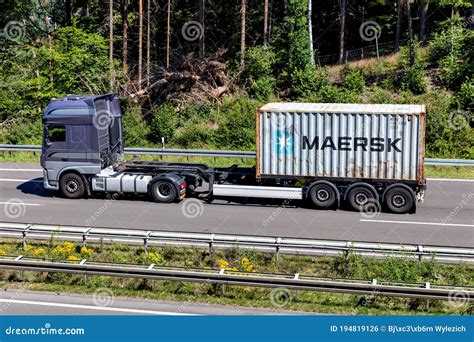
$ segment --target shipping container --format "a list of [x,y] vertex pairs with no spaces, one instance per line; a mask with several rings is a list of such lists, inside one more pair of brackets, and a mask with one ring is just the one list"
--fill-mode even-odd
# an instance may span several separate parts
[[257,177],[303,177],[384,180],[414,181],[420,184],[424,184],[424,161],[425,105],[361,104],[301,103],[270,103],[257,110]]

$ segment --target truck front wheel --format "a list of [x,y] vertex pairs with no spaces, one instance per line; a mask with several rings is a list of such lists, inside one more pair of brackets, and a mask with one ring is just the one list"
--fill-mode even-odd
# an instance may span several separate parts
[[85,192],[85,186],[82,177],[74,173],[67,173],[61,177],[60,181],[60,185],[61,193],[66,197],[71,199],[75,199],[83,197]]
[[150,190],[152,196],[155,201],[161,203],[170,203],[177,199],[177,191],[175,187],[171,182],[163,180],[159,180],[152,184]]

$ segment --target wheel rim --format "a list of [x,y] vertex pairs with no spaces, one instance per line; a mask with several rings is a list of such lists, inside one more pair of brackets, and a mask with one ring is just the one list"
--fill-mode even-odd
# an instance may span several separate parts
[[157,195],[161,198],[165,199],[169,197],[171,193],[171,188],[170,184],[166,183],[160,183],[157,187]]
[[73,180],[68,180],[66,183],[66,191],[70,193],[73,193],[77,191],[79,187],[79,185],[77,181]]
[[316,195],[316,199],[320,202],[325,202],[329,201],[330,197],[330,192],[325,188],[321,188],[317,190]]
[[400,208],[405,206],[407,202],[407,198],[402,194],[400,193],[396,193],[392,198],[392,205],[397,208]]
[[355,205],[362,206],[366,205],[369,201],[370,197],[366,192],[362,191],[355,193],[354,198]]

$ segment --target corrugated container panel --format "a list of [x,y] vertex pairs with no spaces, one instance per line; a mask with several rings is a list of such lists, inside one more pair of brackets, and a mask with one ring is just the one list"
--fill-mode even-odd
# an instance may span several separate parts
[[423,171],[424,149],[425,109],[424,105],[380,105],[283,103],[271,103],[261,108],[257,114],[257,140],[257,176],[299,176],[314,177],[403,180],[423,182]]

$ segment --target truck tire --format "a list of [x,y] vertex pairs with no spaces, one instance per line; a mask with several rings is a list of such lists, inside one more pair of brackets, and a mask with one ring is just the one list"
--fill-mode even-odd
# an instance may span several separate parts
[[368,206],[373,204],[376,199],[373,192],[367,187],[361,186],[356,186],[350,190],[346,197],[351,208],[357,211],[365,211]]
[[401,214],[410,212],[412,209],[414,204],[413,197],[409,190],[403,187],[395,187],[390,189],[385,196],[385,205],[390,212]]
[[150,190],[152,196],[155,201],[159,203],[170,203],[176,200],[177,196],[177,191],[175,187],[171,182],[164,180],[159,180],[151,185]]
[[85,185],[83,180],[81,176],[74,173],[67,173],[61,177],[60,182],[60,188],[61,192],[66,198],[73,199],[77,199],[83,197],[85,192]]
[[337,195],[331,185],[324,183],[317,183],[310,188],[309,193],[309,197],[314,207],[318,209],[326,209],[331,207],[335,204],[337,199]]

